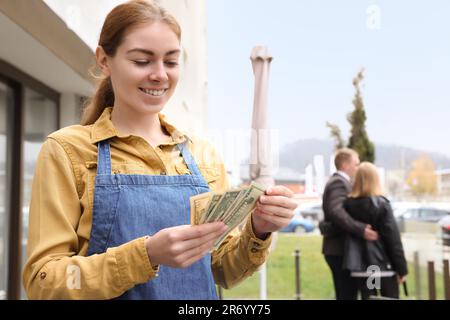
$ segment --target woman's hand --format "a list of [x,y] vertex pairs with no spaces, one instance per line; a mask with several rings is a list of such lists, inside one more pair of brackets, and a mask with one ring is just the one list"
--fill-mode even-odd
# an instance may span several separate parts
[[253,230],[256,236],[261,239],[265,239],[270,232],[277,231],[287,226],[290,222],[294,215],[294,210],[298,204],[292,199],[293,193],[291,190],[284,186],[274,186],[268,188],[265,193],[265,195],[262,195],[257,202],[256,208],[252,215],[252,220]]
[[176,268],[184,268],[189,266],[203,257],[211,250],[215,242],[227,229],[226,225],[222,222],[216,222],[199,225],[184,225],[163,229],[145,240],[145,244],[151,265],[157,265],[161,264]]

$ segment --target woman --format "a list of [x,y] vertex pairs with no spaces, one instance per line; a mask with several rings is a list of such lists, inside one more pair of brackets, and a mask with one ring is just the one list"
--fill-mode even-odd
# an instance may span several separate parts
[[104,76],[92,100],[85,110],[81,124],[64,128],[51,134],[43,145],[36,166],[30,209],[29,258],[23,273],[24,286],[31,299],[109,299],[119,297],[123,299],[216,299],[215,283],[227,288],[235,285],[253,273],[266,259],[272,233],[287,225],[292,217],[295,203],[289,190],[281,185],[270,188],[259,198],[257,206],[242,231],[229,235],[219,248],[210,254],[215,241],[227,229],[221,221],[195,226],[190,225],[189,197],[200,193],[228,189],[228,183],[223,163],[211,146],[202,140],[187,136],[168,123],[160,112],[174,92],[179,78],[179,65],[181,29],[175,19],[162,8],[148,1],[138,0],[119,5],[108,14],[102,29],[96,54],[96,62]]
[[400,236],[392,210],[389,202],[383,195],[377,168],[371,163],[363,162],[359,167],[356,173],[352,192],[344,203],[344,208],[354,219],[370,225],[379,235],[379,239],[375,241],[368,241],[348,234],[344,254],[344,269],[349,270],[352,276],[356,278],[362,299],[367,299],[372,295],[377,295],[377,289],[381,289],[381,296],[392,298],[399,298],[398,282],[402,283],[406,280],[407,270],[407,265]]

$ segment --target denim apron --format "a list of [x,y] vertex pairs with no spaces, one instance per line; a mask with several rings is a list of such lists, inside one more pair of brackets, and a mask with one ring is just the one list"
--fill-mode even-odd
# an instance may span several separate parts
[[[190,205],[189,198],[194,195],[210,191],[209,187],[199,170],[185,143],[177,145],[191,174],[170,176],[166,175],[140,175],[112,174],[111,167],[110,145],[108,140],[98,142],[97,175],[95,181],[93,212],[93,219],[88,250],[88,255],[103,253],[110,247],[115,247],[140,237],[154,234],[162,229],[182,225],[190,224]],[[172,268],[164,265],[160,265],[159,276],[150,280],[146,283],[136,285],[117,299],[169,299],[173,300],[184,299],[217,299],[215,285],[211,269],[211,255],[209,254],[187,268]]]

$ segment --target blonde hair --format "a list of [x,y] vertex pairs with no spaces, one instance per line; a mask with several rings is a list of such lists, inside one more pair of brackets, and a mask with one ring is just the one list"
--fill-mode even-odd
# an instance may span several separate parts
[[347,162],[353,157],[351,156],[357,156],[358,154],[355,150],[348,148],[342,148],[338,150],[337,151],[334,160],[335,167],[339,170],[342,169],[342,165]]
[[[166,23],[172,30],[180,41],[181,37],[181,28],[175,18],[163,8],[151,1],[145,0],[133,0],[117,6],[110,12],[106,18],[102,28],[98,45],[102,47],[108,57],[114,57],[125,36],[127,31],[144,23],[161,22]],[[115,99],[110,77],[94,76],[98,81],[96,92],[93,97],[86,102],[81,121],[81,125],[88,125],[94,123],[100,116],[105,108],[113,105]]]
[[368,162],[364,162],[359,165],[356,173],[353,187],[352,191],[349,196],[354,198],[361,197],[378,196],[383,195],[383,189],[381,185],[379,176],[377,168],[372,164]]

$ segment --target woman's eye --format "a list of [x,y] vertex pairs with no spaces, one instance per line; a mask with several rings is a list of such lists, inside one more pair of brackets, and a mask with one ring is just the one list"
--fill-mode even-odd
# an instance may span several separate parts
[[146,60],[135,60],[134,63],[139,66],[144,66],[148,64],[150,62]]
[[[134,64],[136,64],[138,66],[145,66],[151,63],[151,61],[147,60],[133,60]],[[175,67],[178,65],[178,61],[174,60],[176,61],[165,61],[164,64],[170,68]]]
[[170,67],[174,67],[178,66],[178,61],[166,61],[165,64]]

